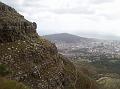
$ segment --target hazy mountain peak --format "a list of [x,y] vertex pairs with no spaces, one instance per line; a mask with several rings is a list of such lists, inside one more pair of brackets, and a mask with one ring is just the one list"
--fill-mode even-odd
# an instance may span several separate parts
[[85,41],[83,42],[87,41],[85,42],[94,41],[97,39],[88,38],[82,37],[75,35],[67,33],[61,33],[57,34],[54,34],[42,36],[45,38],[55,43],[63,42],[64,43],[79,43]]

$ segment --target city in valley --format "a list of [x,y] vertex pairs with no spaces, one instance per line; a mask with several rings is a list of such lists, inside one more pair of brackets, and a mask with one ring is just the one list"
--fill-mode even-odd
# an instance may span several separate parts
[[60,53],[65,56],[69,58],[73,63],[79,66],[85,67],[85,65],[87,69],[91,69],[92,72],[95,71],[97,72],[97,77],[101,77],[101,75],[103,76],[107,75],[107,76],[111,74],[113,75],[120,74],[119,70],[120,66],[120,41],[118,40],[107,40],[99,39],[87,38],[78,36],[65,33],[61,33],[63,34],[59,34],[47,35],[43,37],[51,41],[56,44],[57,47],[59,52]]

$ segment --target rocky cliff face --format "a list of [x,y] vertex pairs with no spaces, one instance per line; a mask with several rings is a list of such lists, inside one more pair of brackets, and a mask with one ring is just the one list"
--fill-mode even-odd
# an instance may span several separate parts
[[[37,26],[35,22],[32,23],[27,21],[28,20],[24,19],[24,17],[18,13],[12,8],[2,3],[0,5],[0,43],[7,42],[13,42],[19,40],[31,39],[33,37],[37,37],[37,35],[36,30]],[[34,34],[34,36],[31,35]]]
[[82,73],[78,72],[74,65],[65,58],[62,55],[58,54],[56,46],[48,41],[39,37],[36,31],[37,26],[35,22],[30,22],[26,20],[23,16],[18,13],[12,8],[0,2],[0,64],[4,64],[8,68],[10,72],[9,73],[6,77],[9,79],[15,80],[19,82],[21,82],[28,86],[29,86],[34,89],[97,89],[97,86],[95,82],[88,77]]

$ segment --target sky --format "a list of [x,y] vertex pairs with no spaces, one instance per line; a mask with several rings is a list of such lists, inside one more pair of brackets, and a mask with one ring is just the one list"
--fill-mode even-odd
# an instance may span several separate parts
[[38,26],[37,31],[40,35],[44,35],[58,33],[69,33],[86,37],[106,38],[110,39],[113,38],[119,38],[120,36],[120,0],[0,0],[1,1],[13,7],[20,13],[25,16],[25,18],[32,22],[36,22]]

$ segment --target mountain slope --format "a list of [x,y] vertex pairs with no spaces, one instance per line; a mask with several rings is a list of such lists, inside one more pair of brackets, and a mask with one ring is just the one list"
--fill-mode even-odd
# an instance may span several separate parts
[[63,43],[78,43],[86,41],[88,42],[93,41],[95,41],[95,39],[87,38],[82,37],[70,34],[66,33],[62,33],[58,34],[55,34],[42,36],[45,38],[55,43],[60,43],[58,42]]
[[15,80],[19,82],[21,82],[33,89],[97,89],[97,85],[96,82],[84,74],[78,71],[72,63],[68,61],[68,59],[59,54],[58,53],[56,46],[48,41],[38,36],[36,32],[36,30],[37,26],[35,22],[30,22],[26,20],[23,16],[18,13],[12,8],[0,2],[0,50],[0,64],[5,65],[8,70],[10,71],[8,75],[5,77],[8,79]]

